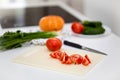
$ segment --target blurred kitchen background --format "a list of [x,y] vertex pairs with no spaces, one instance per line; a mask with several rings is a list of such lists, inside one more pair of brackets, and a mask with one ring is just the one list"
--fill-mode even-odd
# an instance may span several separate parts
[[[109,26],[116,35],[120,36],[120,21],[119,23],[120,19],[120,0],[58,0],[63,2],[65,3],[71,7],[72,7],[76,10],[83,14],[89,18],[93,20],[102,21],[104,25],[105,25]],[[25,4],[38,3],[49,1],[59,1],[57,0],[0,0],[0,8],[7,6],[24,6]],[[2,15],[0,15],[0,16],[4,16]]]

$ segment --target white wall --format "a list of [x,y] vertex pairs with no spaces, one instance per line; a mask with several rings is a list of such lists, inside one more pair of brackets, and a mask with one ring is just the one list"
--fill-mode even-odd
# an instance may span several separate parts
[[[57,1],[59,0],[24,0],[28,3],[35,3],[38,2],[36,3],[43,1]],[[60,0],[60,1],[67,2],[67,0]]]
[[[82,14],[83,12],[83,0],[58,0],[64,2],[75,9],[81,12]],[[41,1],[59,1],[57,0],[26,0],[27,3],[33,3],[37,2],[37,3]]]
[[84,6],[83,1],[85,0],[67,0],[68,4],[72,7],[77,10],[81,13],[83,13],[83,6],[84,8],[83,4]]
[[84,11],[85,15],[94,20],[98,20],[102,21],[105,25],[107,25],[111,28],[113,32],[117,34],[119,37],[120,35],[120,0],[84,0]]

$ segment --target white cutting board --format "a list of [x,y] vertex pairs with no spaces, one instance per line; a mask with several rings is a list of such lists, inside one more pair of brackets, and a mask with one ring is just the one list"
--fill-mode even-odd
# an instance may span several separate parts
[[50,52],[46,47],[47,46],[36,46],[29,49],[29,50],[22,54],[18,56],[13,59],[13,62],[23,64],[32,66],[42,68],[56,71],[75,75],[83,76],[87,73],[93,68],[94,68],[96,64],[100,62],[104,57],[104,55],[93,53],[82,50],[74,49],[70,48],[70,49],[68,48],[64,48],[60,50],[63,51],[67,52],[67,54],[79,54],[83,56],[86,54],[88,54],[89,57],[92,63],[90,65],[86,66],[82,65],[83,64],[79,65],[72,64],[70,65],[62,64],[59,60],[55,59],[54,59],[49,56]]

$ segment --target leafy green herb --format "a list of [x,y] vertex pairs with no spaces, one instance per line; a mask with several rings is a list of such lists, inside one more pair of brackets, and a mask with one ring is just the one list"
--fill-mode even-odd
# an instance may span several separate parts
[[32,32],[26,33],[28,32],[22,32],[19,30],[15,32],[5,32],[0,38],[0,50],[4,50],[11,49],[19,47],[21,47],[23,43],[31,41],[32,39],[47,38],[53,37],[57,36],[57,32]]

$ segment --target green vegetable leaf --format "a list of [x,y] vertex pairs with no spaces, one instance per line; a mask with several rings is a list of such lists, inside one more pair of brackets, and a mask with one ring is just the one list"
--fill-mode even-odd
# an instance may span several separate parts
[[0,38],[0,50],[15,49],[13,48],[21,47],[23,43],[31,41],[32,39],[47,38],[53,37],[57,36],[57,32],[32,32],[26,33],[28,32],[22,32],[19,30],[15,32],[9,32],[9,31],[4,33]]

